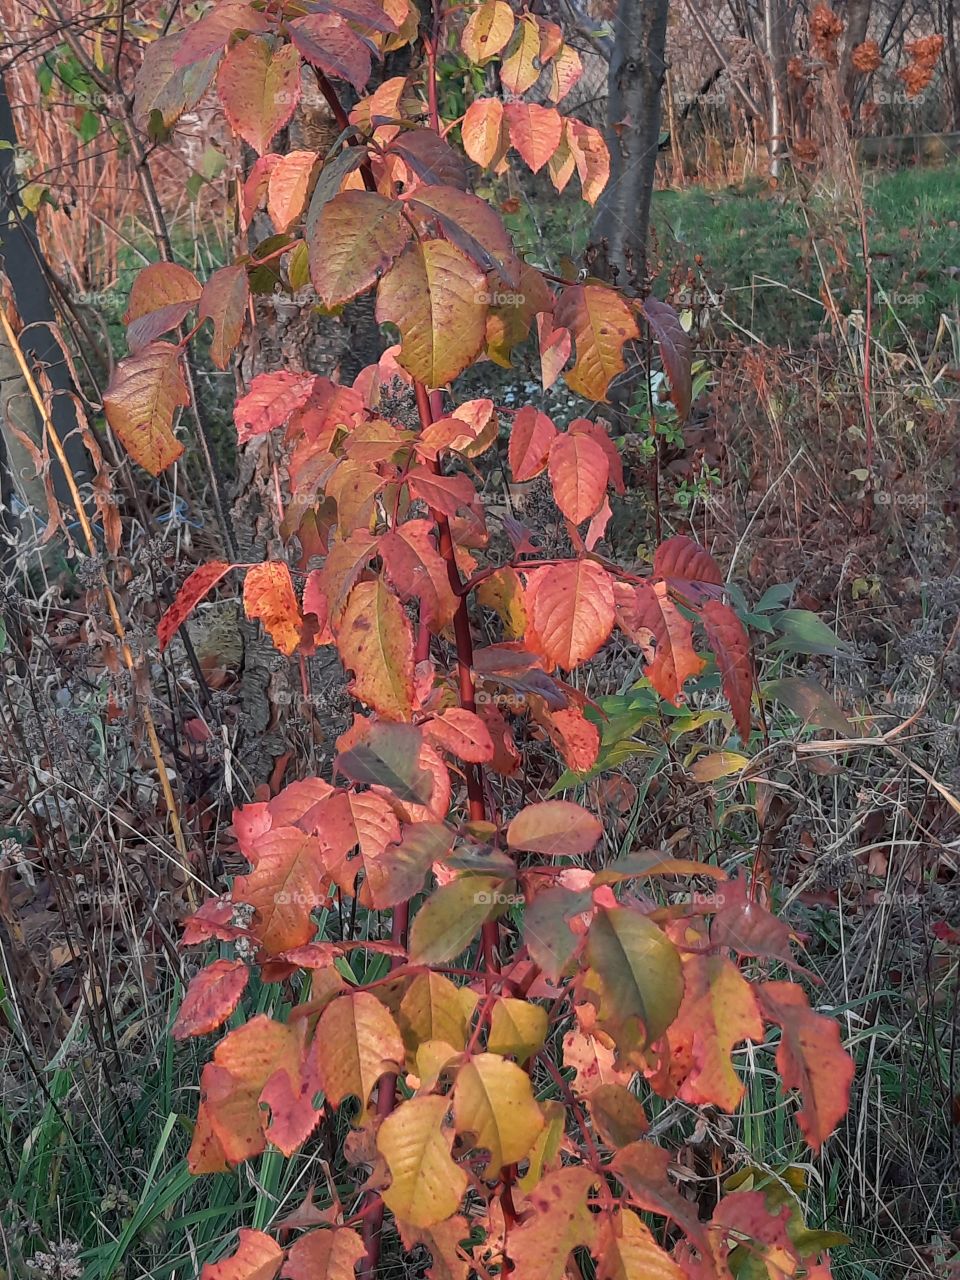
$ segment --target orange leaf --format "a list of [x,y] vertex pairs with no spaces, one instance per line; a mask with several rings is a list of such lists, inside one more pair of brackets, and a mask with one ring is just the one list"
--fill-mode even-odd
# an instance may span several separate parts
[[474,763],[486,763],[494,758],[494,744],[488,728],[476,713],[459,707],[451,707],[423,726],[425,735],[439,746],[466,761]]
[[119,362],[104,396],[103,405],[108,423],[134,461],[154,475],[158,475],[181,456],[184,448],[171,430],[176,409],[189,403],[189,394],[180,365],[181,348],[158,340]]
[[327,878],[319,839],[293,826],[275,826],[257,838],[250,855],[256,859],[252,872],[234,880],[233,897],[256,908],[254,932],[268,954],[274,955],[311,941],[317,930],[310,913],[325,901],[323,888]]
[[336,642],[344,666],[355,673],[350,692],[358,699],[388,719],[405,721],[410,719],[413,707],[414,667],[412,626],[400,602],[379,577],[376,581],[362,582],[353,588],[336,630]]
[[547,1173],[529,1195],[530,1213],[509,1235],[509,1253],[517,1276],[539,1280],[564,1280],[569,1254],[578,1247],[589,1248],[593,1245],[598,1220],[588,1207],[588,1197],[599,1176],[588,1168],[571,1166]]
[[318,153],[306,150],[295,150],[280,157],[269,174],[267,211],[277,233],[284,233],[301,215],[304,208],[311,177],[319,159]]
[[749,637],[739,618],[731,607],[713,598],[702,607],[700,614],[710,645],[714,653],[721,676],[724,692],[730,704],[741,740],[744,744],[748,743],[751,729],[751,701],[754,681]]
[[568,767],[577,772],[587,772],[595,763],[599,754],[600,736],[597,726],[587,720],[580,709],[573,706],[556,710],[547,709],[542,700],[530,697],[531,715],[546,731],[555,748],[559,751]]
[[672,1056],[687,1064],[692,1064],[677,1093],[683,1101],[698,1105],[715,1105],[729,1112],[735,1111],[744,1096],[745,1088],[733,1067],[730,1056],[735,1046],[746,1039],[761,1044],[765,1031],[753,987],[742,975],[738,967],[726,956],[686,954],[683,958],[684,995],[677,1017],[667,1032]]
[[[311,1104],[315,1086],[304,1074],[306,1023],[281,1024],[262,1014],[230,1032],[217,1044],[212,1061],[205,1065],[201,1079],[201,1110],[190,1158],[191,1170],[197,1172],[196,1159],[204,1153],[197,1143],[205,1128],[214,1135],[226,1159],[234,1165],[263,1152],[269,1139],[289,1156],[309,1135],[320,1117]],[[271,1111],[261,1106],[266,1101]]]
[[477,98],[468,107],[462,123],[462,135],[464,150],[469,158],[484,168],[488,167],[507,150],[508,141],[504,127],[503,103],[498,98]]
[[320,572],[323,591],[328,601],[330,618],[335,622],[342,614],[354,585],[377,551],[379,539],[367,530],[358,528],[345,540],[334,544],[329,553]]
[[310,1061],[330,1105],[337,1108],[347,1096],[357,1096],[365,1111],[372,1091],[380,1077],[403,1066],[406,1056],[401,1034],[390,1012],[370,993],[360,991],[340,996],[330,1003],[321,1016],[311,1047]]
[[534,478],[546,468],[552,444],[558,439],[558,433],[550,418],[531,406],[525,406],[514,416],[508,444],[508,459],[515,482],[522,483]]
[[241,1228],[238,1234],[238,1247],[233,1254],[217,1263],[203,1265],[201,1272],[201,1280],[275,1280],[284,1256],[283,1251],[272,1238],[261,1231]]
[[159,262],[150,265],[140,271],[134,281],[124,322],[127,326],[127,340],[131,352],[135,353],[163,334],[177,327],[200,298],[201,286],[192,272],[175,263]]
[[281,561],[269,561],[249,568],[244,581],[243,600],[245,614],[251,620],[260,619],[277,649],[289,657],[294,653],[301,639],[303,623],[299,605],[288,566]]
[[606,571],[592,560],[573,560],[530,572],[527,576],[527,604],[536,635],[548,660],[570,670],[594,655],[610,635],[614,621],[614,595],[612,582]]
[[667,1170],[671,1161],[670,1152],[651,1142],[643,1141],[634,1143],[622,1149],[615,1155],[611,1166],[617,1177],[624,1185],[634,1203],[643,1210],[668,1217],[677,1223],[705,1257],[712,1257],[710,1238],[705,1225],[699,1221],[696,1204],[688,1200],[677,1191],[667,1177]]
[[226,562],[212,561],[199,566],[189,576],[180,587],[173,602],[162,616],[157,626],[158,649],[162,653],[195,607],[230,570],[233,566]]
[[[338,790],[321,800],[303,816],[302,825],[308,830],[317,832],[321,845],[321,856],[324,867],[344,893],[352,895],[355,891],[354,883],[361,868],[368,872],[371,864],[378,861],[387,849],[400,840],[400,826],[396,815],[385,797],[373,790],[360,793]],[[358,847],[360,858],[351,856]]]
[[834,1019],[811,1011],[805,991],[798,984],[787,982],[767,982],[760,985],[758,992],[764,1017],[782,1028],[776,1063],[785,1089],[799,1089],[803,1100],[797,1121],[809,1145],[816,1153],[846,1113],[849,1103],[849,1093],[855,1070],[851,1056],[843,1049],[839,1025]]
[[603,830],[597,818],[581,806],[573,802],[553,800],[527,805],[509,824],[506,833],[508,848],[538,853],[548,856],[573,856],[590,852],[602,838]]
[[298,1238],[289,1249],[283,1271],[283,1280],[355,1280],[355,1265],[366,1255],[366,1248],[361,1237],[355,1231],[345,1228],[336,1228],[332,1230],[316,1230]]
[[604,1216],[600,1224],[597,1251],[598,1263],[597,1280],[685,1280],[686,1273],[677,1264],[656,1242],[649,1228],[630,1210],[623,1209],[615,1216]]
[[174,1040],[207,1034],[226,1022],[237,1006],[248,981],[250,971],[241,960],[221,959],[210,964],[193,977],[171,1031]]
[[569,330],[563,327],[554,327],[551,314],[542,313],[537,315],[537,325],[541,367],[541,379],[544,390],[549,389],[555,382],[570,356],[572,349],[572,338]]
[[582,61],[576,49],[564,42],[551,67],[550,86],[548,93],[549,100],[556,103],[566,96],[577,83],[583,75]]
[[549,473],[555,500],[562,513],[575,525],[593,516],[599,509],[604,501],[609,474],[609,460],[603,448],[588,435],[567,433],[558,437],[551,446],[549,458]]
[[217,75],[217,90],[230,126],[261,156],[268,151],[271,139],[292,117],[301,95],[300,58],[297,50],[292,44],[281,44],[273,49],[265,38],[250,36],[231,47],[222,62]]
[[639,333],[631,308],[614,290],[602,285],[575,285],[565,289],[554,311],[554,322],[570,330],[576,342],[576,364],[565,375],[570,388],[590,400],[605,401],[610,382],[626,367],[622,352],[625,343],[638,337]]
[[504,105],[504,117],[508,128],[511,143],[534,173],[538,172],[547,162],[560,144],[563,131],[563,119],[555,109],[528,102],[511,102]]
[[609,154],[602,136],[598,130],[572,118],[567,118],[567,143],[573,155],[581,183],[583,197],[590,204],[594,206],[609,180],[610,166]]

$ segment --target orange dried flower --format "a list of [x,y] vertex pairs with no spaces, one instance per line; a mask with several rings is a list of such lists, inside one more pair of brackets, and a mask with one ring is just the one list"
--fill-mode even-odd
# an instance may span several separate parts
[[799,82],[805,82],[811,73],[808,63],[804,58],[797,56],[792,56],[788,59],[787,66],[787,73],[789,78]]
[[841,18],[825,5],[818,4],[811,15],[810,26],[813,50],[827,65],[835,67],[840,63],[837,48],[837,43],[844,30],[844,24]]
[[816,163],[819,156],[819,148],[816,142],[809,138],[795,139],[792,149],[793,158],[803,164],[808,165]]
[[856,46],[851,55],[851,62],[855,69],[862,74],[870,74],[876,71],[882,64],[882,56],[878,43],[874,40],[868,40]]
[[916,97],[928,86],[932,79],[938,61],[942,54],[945,42],[943,35],[932,35],[927,37],[923,37],[905,46],[905,51],[911,60],[907,67],[901,69],[897,74],[904,84],[908,97]]

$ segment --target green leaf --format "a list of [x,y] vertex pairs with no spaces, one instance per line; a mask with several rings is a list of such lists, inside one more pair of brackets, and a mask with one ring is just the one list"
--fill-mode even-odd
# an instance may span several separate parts
[[679,955],[673,944],[651,919],[635,910],[619,908],[599,908],[588,932],[586,957],[600,985],[601,1002],[599,1012],[601,1024],[613,1034],[621,1054],[626,1057],[632,1047],[641,1048],[661,1036],[676,1018],[683,993],[683,979]]
[[838,638],[832,630],[814,613],[804,610],[787,610],[774,619],[775,626],[781,633],[781,637],[766,648],[768,653],[783,652],[810,655],[815,654],[832,655],[849,651],[849,646]]
[[436,964],[448,961],[459,955],[471,944],[480,926],[506,906],[505,882],[501,877],[464,875],[433,891],[417,913],[410,935],[410,959],[413,964]]

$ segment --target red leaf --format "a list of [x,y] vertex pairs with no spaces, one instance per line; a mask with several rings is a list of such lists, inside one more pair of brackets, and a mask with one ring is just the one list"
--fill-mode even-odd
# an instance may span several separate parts
[[163,652],[177,631],[195,607],[225,575],[233,567],[229,562],[212,561],[200,566],[192,572],[179,589],[174,601],[161,617],[157,627],[158,646],[161,653]]
[[175,66],[186,67],[223,50],[234,33],[240,29],[253,33],[270,31],[270,21],[266,14],[257,11],[245,0],[226,0],[207,11],[199,20],[191,23],[183,33],[174,58]]
[[671,588],[689,596],[693,604],[698,604],[705,598],[713,598],[719,593],[711,588],[723,588],[723,576],[712,556],[694,540],[684,535],[678,535],[663,542],[655,549],[653,561],[653,576],[667,580]]
[[404,602],[420,600],[422,620],[435,632],[440,632],[450,623],[458,606],[458,600],[453,591],[447,565],[434,545],[435,525],[429,520],[413,520],[397,526],[381,537],[379,551],[386,575]]
[[215,365],[222,370],[226,369],[232,353],[239,342],[247,309],[250,293],[246,267],[242,264],[225,266],[213,273],[204,286],[199,305],[200,320],[213,319],[214,334],[211,346],[211,357]]
[[241,1228],[239,1232],[239,1242],[236,1251],[228,1257],[215,1264],[205,1264],[201,1271],[201,1280],[275,1280],[284,1256],[283,1252],[272,1238],[257,1230]]
[[760,985],[758,992],[764,1017],[783,1028],[776,1061],[785,1089],[799,1089],[804,1100],[797,1117],[800,1127],[810,1147],[816,1152],[842,1119],[849,1105],[849,1093],[855,1070],[853,1061],[842,1045],[839,1025],[835,1020],[812,1011],[804,991],[798,984],[786,982],[768,982]]
[[508,458],[515,483],[522,483],[534,478],[542,472],[546,466],[551,447],[558,437],[558,433],[550,418],[531,406],[525,406],[514,416],[508,444]]
[[177,1040],[208,1034],[224,1023],[236,1008],[249,979],[249,968],[240,960],[221,959],[209,965],[193,977],[170,1033]]
[[717,600],[709,600],[701,609],[700,614],[709,642],[715,654],[725,694],[730,704],[741,740],[745,744],[749,741],[751,726],[751,701],[754,682],[749,638],[739,618],[731,607]]
[[318,382],[316,375],[279,371],[259,374],[253,379],[249,392],[234,404],[234,420],[238,434],[238,443],[242,444],[283,424],[296,411],[307,403]]
[[449,186],[465,190],[467,185],[466,168],[462,159],[453,148],[432,129],[423,127],[400,133],[390,145],[389,151],[399,155],[423,183],[433,186]]
[[678,314],[672,306],[657,299],[651,295],[644,300],[642,308],[651,330],[659,343],[662,364],[670,382],[671,396],[681,423],[686,420],[690,410],[692,394],[692,379],[691,375],[692,355],[690,338],[681,325]]
[[289,24],[290,38],[302,56],[329,77],[348,81],[359,94],[370,77],[371,69],[370,49],[357,33],[337,14],[320,12],[297,18]]
[[477,492],[472,482],[466,475],[458,474],[446,476],[436,474],[426,467],[419,466],[411,469],[406,476],[411,496],[422,500],[432,509],[449,517],[453,517],[474,507],[477,502]]
[[630,587],[618,583],[617,602],[617,623],[635,643],[645,648],[651,632],[656,642],[655,658],[646,673],[651,684],[662,697],[676,704],[687,679],[700,673],[705,664],[693,649],[691,624],[668,596],[665,584],[661,582],[644,583]]
[[301,94],[299,51],[292,45],[284,44],[272,49],[268,41],[258,36],[251,36],[235,44],[225,56],[217,75],[218,92],[230,126],[261,155],[267,152],[272,138],[292,117]]
[[578,525],[595,514],[603,504],[609,475],[609,461],[605,450],[588,435],[567,433],[558,437],[551,446],[549,460],[550,479],[555,499],[561,511],[573,524]]

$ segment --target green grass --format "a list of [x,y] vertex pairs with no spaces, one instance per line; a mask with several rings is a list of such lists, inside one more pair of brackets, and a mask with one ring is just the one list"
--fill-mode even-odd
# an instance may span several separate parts
[[[819,297],[825,267],[839,308],[844,316],[864,305],[864,274],[858,227],[851,205],[844,206],[833,194],[814,193],[802,198],[798,190],[772,191],[757,183],[740,188],[656,191],[653,206],[653,232],[666,275],[676,266],[694,266],[694,255],[702,255],[704,276],[711,289],[724,297],[724,311],[731,320],[770,344],[806,343],[825,324],[825,309]],[[960,267],[957,209],[960,204],[960,165],[938,169],[912,169],[891,173],[867,173],[863,180],[876,298],[876,337],[895,348],[904,347],[904,328],[920,348],[936,332],[941,312],[956,314],[960,303],[960,277],[950,269]]]

